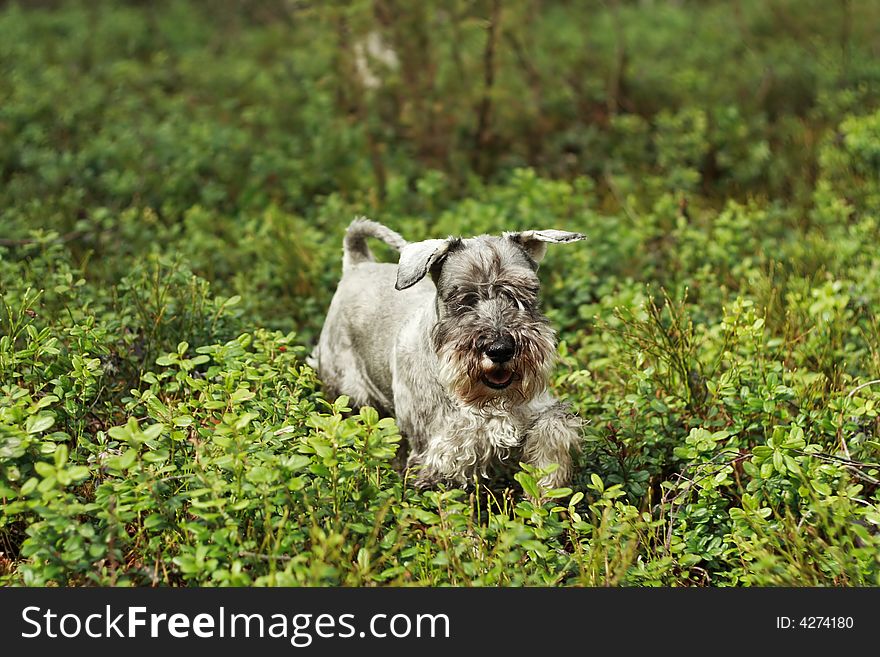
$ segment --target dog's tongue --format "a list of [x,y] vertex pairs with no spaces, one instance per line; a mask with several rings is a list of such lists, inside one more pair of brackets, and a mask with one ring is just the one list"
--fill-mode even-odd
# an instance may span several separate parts
[[500,370],[496,371],[490,371],[485,374],[486,379],[490,382],[497,385],[503,385],[509,382],[513,374],[509,371]]

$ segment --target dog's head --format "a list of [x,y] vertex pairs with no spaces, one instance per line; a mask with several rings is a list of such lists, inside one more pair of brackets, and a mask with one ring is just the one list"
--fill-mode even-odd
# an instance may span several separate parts
[[585,239],[581,234],[555,230],[506,233],[500,237],[483,236],[467,239],[454,238],[429,240],[409,244],[401,251],[396,288],[400,290],[410,287],[430,273],[437,289],[436,302],[437,321],[433,333],[434,347],[441,361],[444,382],[450,390],[467,404],[481,407],[492,404],[517,404],[527,402],[545,389],[555,353],[555,336],[540,308],[537,269],[549,243],[565,243]]

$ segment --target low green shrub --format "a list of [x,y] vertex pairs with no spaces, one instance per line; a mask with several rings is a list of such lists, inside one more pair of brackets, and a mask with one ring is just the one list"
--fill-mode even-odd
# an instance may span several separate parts
[[[231,2],[219,9],[193,0],[3,5],[0,9],[0,442],[0,583],[7,585],[301,585],[880,586],[880,304],[878,112],[880,76],[871,29],[879,17],[872,3],[654,2],[503,4],[494,52],[487,58],[489,3],[430,2],[388,14],[379,3]],[[540,269],[543,303],[560,340],[552,390],[583,418],[583,442],[571,488],[540,491],[541,473],[523,466],[508,489],[416,491],[398,467],[402,442],[393,420],[327,396],[306,361],[339,276],[342,235],[351,218],[366,213],[411,239],[557,227],[587,234],[577,248],[550,250]],[[374,32],[397,54],[397,65],[370,61],[371,83],[359,73],[355,45]],[[375,244],[380,260],[397,256]]]

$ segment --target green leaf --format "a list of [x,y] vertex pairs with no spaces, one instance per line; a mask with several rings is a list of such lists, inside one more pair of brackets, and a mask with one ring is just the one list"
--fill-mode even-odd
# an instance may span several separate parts
[[108,434],[113,438],[121,442],[128,442],[131,436],[131,435],[127,427],[120,426],[111,427],[108,431]]
[[28,417],[25,427],[28,434],[33,434],[45,431],[54,425],[55,420],[54,416],[47,413]]
[[67,445],[63,444],[58,444],[55,450],[54,456],[54,460],[56,468],[62,468],[66,463],[68,459],[68,450]]
[[237,431],[241,431],[245,429],[253,420],[259,417],[257,413],[250,412],[246,413],[236,420],[233,428]]
[[286,459],[283,463],[285,467],[291,470],[298,470],[304,468],[309,465],[310,459],[306,455],[294,454]]
[[107,463],[108,467],[114,470],[120,470],[120,471],[129,469],[135,462],[137,458],[137,449],[129,448],[126,452],[119,456],[108,459]]
[[271,469],[261,466],[254,466],[247,472],[246,477],[247,480],[253,483],[271,483],[277,478],[277,474]]
[[563,488],[550,489],[544,493],[544,497],[552,499],[556,499],[564,497],[568,497],[572,493],[572,489],[568,487],[561,487]]
[[379,418],[378,412],[374,408],[367,406],[365,406],[360,409],[360,415],[364,423],[368,426],[374,426],[378,422]]
[[517,482],[519,482],[526,494],[535,499],[540,498],[540,491],[536,481],[531,475],[523,471],[521,471],[513,475]]
[[33,465],[35,470],[42,478],[54,477],[55,473],[55,468],[51,465],[45,462],[37,462]]
[[71,480],[75,481],[75,482],[84,480],[88,478],[91,474],[89,468],[81,465],[76,465],[78,466],[73,466],[67,469],[67,473]]
[[20,491],[20,496],[27,496],[35,490],[40,480],[34,477],[31,477],[21,486]]
[[37,486],[37,490],[42,493],[46,493],[54,488],[58,482],[54,476],[48,476],[40,482]]
[[255,397],[255,393],[246,388],[239,388],[232,394],[230,398],[233,403],[238,403],[249,400],[253,399]]
[[797,475],[801,475],[801,470],[800,466],[796,460],[792,457],[786,454],[784,456],[784,460],[787,470],[792,473]]
[[168,450],[163,448],[164,449],[160,449],[146,452],[142,457],[144,462],[151,463],[160,463],[165,461],[169,459],[170,454]]
[[774,450],[772,460],[774,469],[780,473],[784,473],[786,469],[782,452],[778,450]]
[[154,424],[142,430],[145,440],[154,440],[160,436],[164,428],[163,424]]
[[323,458],[326,458],[332,455],[333,451],[332,446],[324,442],[320,442],[316,440],[312,444],[313,448],[314,448],[317,455]]
[[39,400],[36,405],[36,408],[39,409],[45,408],[60,400],[56,395],[46,395]]

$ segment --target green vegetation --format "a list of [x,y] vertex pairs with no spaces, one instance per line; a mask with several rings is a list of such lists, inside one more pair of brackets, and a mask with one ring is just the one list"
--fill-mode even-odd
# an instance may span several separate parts
[[[336,2],[167,0],[160,2],[45,2],[0,4],[0,582],[9,585],[880,585],[880,88],[880,5],[870,0],[674,1],[341,0]],[[384,222],[409,238],[552,227],[583,231],[590,241],[550,253],[542,266],[545,306],[561,338],[553,389],[586,420],[577,479],[542,505],[511,492],[415,491],[391,465],[400,438],[393,421],[322,396],[320,382],[304,363],[339,275],[341,236],[351,218],[362,213]],[[539,475],[525,470],[516,478],[533,492]]]

